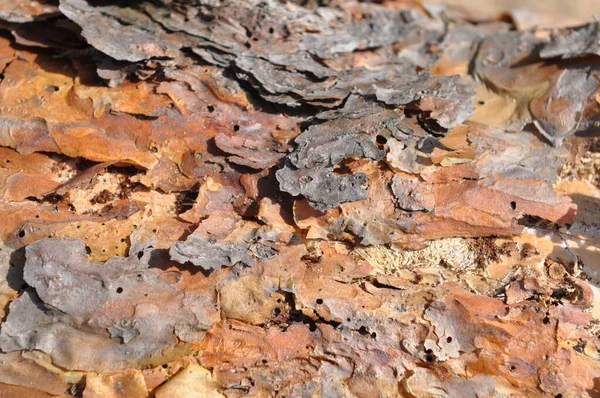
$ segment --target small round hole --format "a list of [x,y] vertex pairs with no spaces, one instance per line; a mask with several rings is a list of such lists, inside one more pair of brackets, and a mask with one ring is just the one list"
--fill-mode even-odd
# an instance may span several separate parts
[[271,26],[268,30],[269,34],[273,34],[274,32],[274,28],[272,27]]
[[446,343],[451,343],[453,340],[453,338],[449,336],[450,337],[447,337],[446,341],[448,342]]
[[509,205],[511,210],[514,210],[512,211],[516,210],[517,205],[516,202],[512,201],[511,201]]
[[239,125],[235,125],[234,124],[233,129],[235,132],[239,131],[240,127]]
[[208,105],[207,108],[208,112],[212,113],[213,112],[215,111],[215,107],[212,105]]
[[18,236],[20,238],[24,238],[25,236],[25,232],[26,231],[23,230],[19,231]]
[[123,288],[122,287],[118,287],[116,290],[117,293],[120,294],[123,292]]
[[319,298],[319,299],[316,300],[316,303],[320,305],[323,304],[323,300]]
[[377,144],[384,145],[387,143],[387,138],[381,135],[377,135],[376,138],[376,140]]

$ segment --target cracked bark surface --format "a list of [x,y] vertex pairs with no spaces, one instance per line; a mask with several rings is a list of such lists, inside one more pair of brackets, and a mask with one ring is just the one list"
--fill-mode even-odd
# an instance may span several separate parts
[[570,28],[525,27],[518,14],[479,18],[462,9],[416,2],[173,0],[129,2],[114,0],[9,0],[0,7],[0,396],[167,397],[522,397],[600,397],[600,149],[597,136],[600,117],[598,22]]

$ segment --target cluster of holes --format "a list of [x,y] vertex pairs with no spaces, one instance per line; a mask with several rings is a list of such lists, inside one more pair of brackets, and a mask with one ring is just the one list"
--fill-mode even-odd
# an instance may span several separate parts
[[425,358],[426,361],[430,363],[432,363],[434,360],[433,351],[430,349],[428,349],[424,352],[426,353]]
[[365,326],[362,326],[358,329],[358,333],[362,335],[363,336],[369,336],[373,339],[375,339],[377,336],[376,332],[369,332],[369,331]]
[[[276,307],[273,312],[275,317],[276,317],[281,313],[281,309],[277,307]],[[277,298],[276,301],[277,304],[281,304],[282,300],[279,298]]]

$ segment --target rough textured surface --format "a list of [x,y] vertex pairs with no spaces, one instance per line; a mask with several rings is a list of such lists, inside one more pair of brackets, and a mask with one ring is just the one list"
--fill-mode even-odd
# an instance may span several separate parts
[[207,270],[215,269],[219,269],[223,266],[232,266],[237,263],[242,263],[249,264],[252,262],[251,258],[247,253],[249,249],[249,245],[245,245],[226,243],[220,244],[202,239],[189,239],[184,242],[176,242],[170,250],[170,254],[173,259],[181,263],[190,262]]
[[358,173],[354,175],[338,175],[330,168],[307,169],[293,170],[287,167],[285,167],[277,171],[277,178],[281,190],[295,196],[301,195],[307,198],[312,207],[320,211],[324,211],[329,209],[338,207],[342,203],[358,201],[368,198],[368,192],[362,187],[367,184],[367,176],[363,173]]
[[599,55],[600,47],[600,23],[596,22],[581,26],[567,29],[556,32],[551,38],[549,42],[542,47],[540,54],[543,58],[549,58],[560,57],[564,59],[585,55]]
[[465,9],[407,1],[224,1],[12,0],[0,4],[0,396],[163,397],[593,397],[600,396],[599,144],[598,22],[571,28],[553,23],[547,28],[519,12],[485,18]]
[[[23,278],[35,291],[29,290],[11,303],[9,315],[3,325],[0,335],[0,347],[4,352],[22,349],[40,350],[49,354],[57,365],[70,369],[105,371],[127,368],[160,355],[167,348],[177,344],[177,337],[183,341],[194,339],[207,330],[217,314],[213,295],[202,296],[182,290],[179,272],[163,273],[150,270],[134,255],[128,258],[112,258],[103,264],[91,263],[87,260],[84,242],[72,239],[56,240],[46,239],[27,246]],[[158,305],[154,302],[159,297],[165,301]]]

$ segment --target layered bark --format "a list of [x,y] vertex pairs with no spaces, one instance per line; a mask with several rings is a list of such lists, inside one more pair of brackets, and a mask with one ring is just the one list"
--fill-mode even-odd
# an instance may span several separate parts
[[477,19],[464,10],[403,1],[364,2],[194,1],[9,1],[0,6],[0,299],[4,316],[0,329],[0,388],[8,394],[111,396],[298,396],[355,397],[600,396],[598,226],[600,160],[595,136],[600,120],[598,21],[574,28],[519,30],[511,18]]

